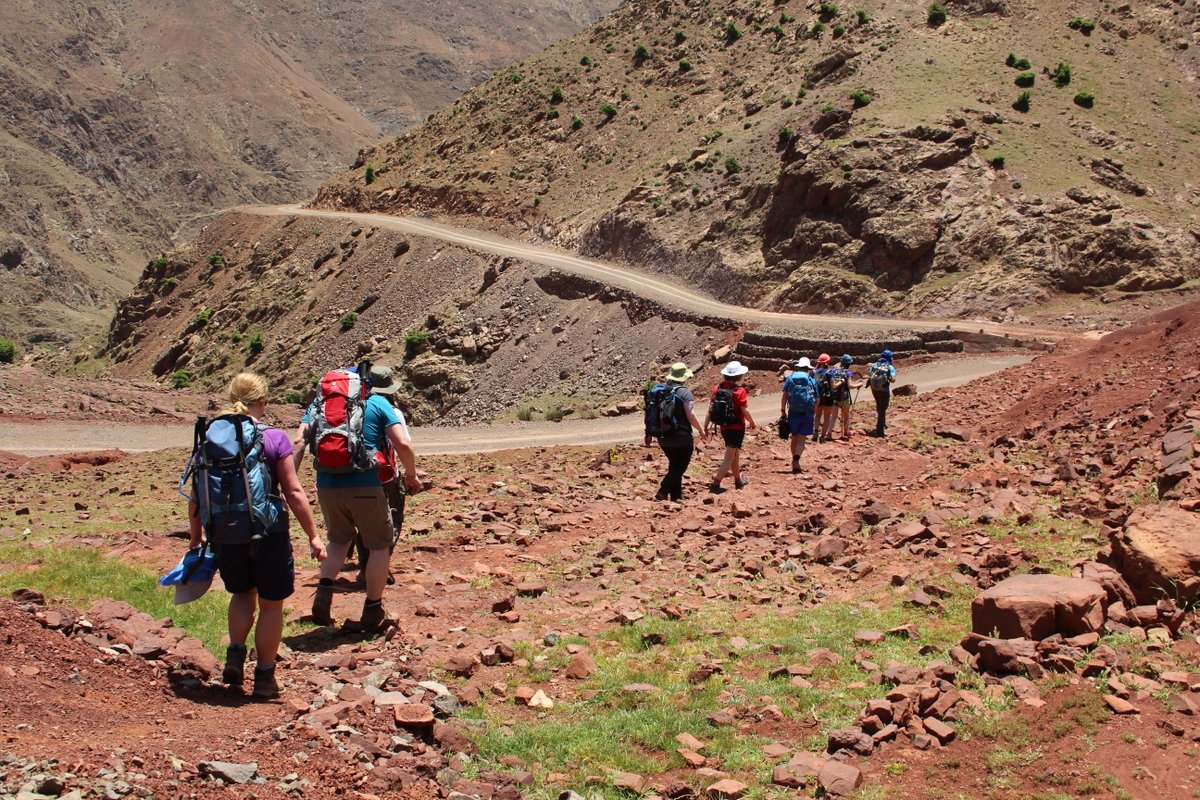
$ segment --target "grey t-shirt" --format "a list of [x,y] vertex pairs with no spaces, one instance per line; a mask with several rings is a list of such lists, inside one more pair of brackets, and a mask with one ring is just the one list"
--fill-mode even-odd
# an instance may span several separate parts
[[[685,415],[681,418],[687,427],[686,432],[675,432],[663,435],[660,439],[661,445],[669,447],[687,446],[693,444],[693,436],[692,429]],[[667,385],[673,388],[677,397],[677,401],[683,404],[686,409],[692,409],[695,402],[693,393],[683,385],[667,381]]]

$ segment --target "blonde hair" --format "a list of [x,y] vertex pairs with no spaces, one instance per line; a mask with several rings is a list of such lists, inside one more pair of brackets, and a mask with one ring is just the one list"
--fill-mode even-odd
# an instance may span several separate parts
[[238,414],[246,414],[250,406],[267,398],[268,394],[268,387],[264,378],[259,374],[252,372],[242,372],[235,376],[229,385],[228,394],[231,405],[230,412]]

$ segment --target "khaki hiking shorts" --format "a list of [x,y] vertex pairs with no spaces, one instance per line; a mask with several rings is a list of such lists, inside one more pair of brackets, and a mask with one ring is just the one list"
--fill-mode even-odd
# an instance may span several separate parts
[[329,542],[337,544],[348,544],[354,541],[356,534],[361,534],[365,547],[369,550],[387,549],[392,545],[393,531],[389,505],[382,486],[368,487],[318,488],[318,500],[328,532]]

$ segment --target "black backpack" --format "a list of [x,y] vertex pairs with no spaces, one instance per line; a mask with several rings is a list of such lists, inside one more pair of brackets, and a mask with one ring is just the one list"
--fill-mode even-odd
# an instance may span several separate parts
[[653,437],[660,437],[667,434],[688,431],[690,427],[683,412],[683,405],[679,402],[674,388],[667,384],[656,384],[645,393],[645,409],[644,413],[645,435]]
[[712,423],[719,425],[729,425],[741,423],[741,415],[735,404],[733,389],[719,387],[715,393],[710,405],[709,416]]
[[833,389],[829,370],[825,369],[820,371],[817,378],[817,385],[820,404],[826,406],[833,404]]

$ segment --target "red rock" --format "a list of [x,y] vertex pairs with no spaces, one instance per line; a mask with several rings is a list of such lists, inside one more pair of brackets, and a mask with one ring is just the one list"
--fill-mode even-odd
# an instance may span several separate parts
[[1200,594],[1200,515],[1169,505],[1150,505],[1137,508],[1129,517],[1120,533],[1111,535],[1112,555],[1111,563],[1125,579],[1140,603],[1153,603],[1163,596],[1163,587],[1172,587],[1182,601],[1189,601]]
[[1138,709],[1127,701],[1114,695],[1106,694],[1103,699],[1114,713],[1121,714],[1127,714],[1138,713]]
[[807,779],[803,776],[799,775],[796,771],[786,765],[778,765],[773,768],[771,782],[773,784],[790,788],[804,788],[807,784]]
[[863,778],[861,771],[857,768],[836,760],[830,760],[823,765],[817,777],[820,785],[829,795],[842,796],[850,795],[862,784]]
[[519,705],[528,705],[530,700],[533,698],[537,691],[537,690],[527,686],[520,686],[513,692],[514,701]]
[[452,674],[459,677],[469,677],[474,671],[477,663],[475,659],[472,655],[465,653],[456,653],[448,658],[444,665],[445,669]]
[[537,597],[541,595],[547,591],[548,587],[546,583],[542,581],[525,581],[517,585],[517,593],[522,596]]
[[615,772],[612,777],[613,787],[627,789],[636,795],[640,795],[646,786],[647,781],[645,777],[634,773],[620,772]]
[[408,728],[416,728],[433,726],[434,720],[434,714],[431,706],[423,703],[409,703],[407,704],[393,706],[393,714],[397,725]]
[[703,756],[693,751],[683,748],[677,748],[677,752],[688,765],[694,768],[703,766],[707,763],[707,759]]
[[1075,635],[1099,630],[1104,623],[1106,593],[1100,585],[1089,581],[1046,574],[1024,574],[1009,578],[982,592],[972,603],[972,631],[986,636],[997,635],[1001,639],[1028,638],[1039,640],[1056,633]]
[[707,745],[701,740],[688,733],[684,732],[677,735],[676,740],[682,747],[698,752],[704,750]]
[[748,787],[744,784],[732,779],[723,779],[711,785],[706,789],[706,793],[710,796],[724,800],[737,800],[742,797]]
[[954,739],[956,734],[955,730],[940,720],[935,718],[924,718],[922,722],[925,731],[936,737],[941,744],[945,744]]
[[816,777],[819,773],[821,769],[829,759],[825,756],[816,754],[806,751],[801,751],[794,754],[787,764],[787,766],[799,775],[803,776]]
[[565,672],[565,676],[570,679],[581,680],[588,678],[596,671],[597,666],[591,656],[586,653],[577,653],[570,661],[567,666]]

